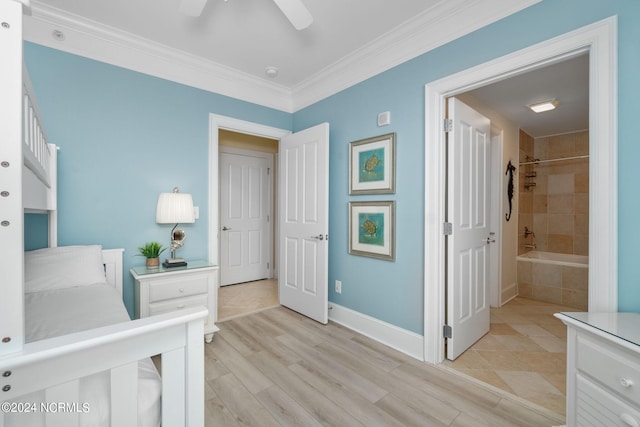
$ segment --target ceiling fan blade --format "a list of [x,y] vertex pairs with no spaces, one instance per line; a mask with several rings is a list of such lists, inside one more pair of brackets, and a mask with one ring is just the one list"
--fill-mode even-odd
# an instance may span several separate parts
[[179,7],[179,11],[183,14],[189,16],[196,17],[200,16],[208,0],[182,0]]
[[313,18],[310,13],[301,0],[274,0],[274,1],[291,23],[297,30],[302,30],[308,27],[313,22]]

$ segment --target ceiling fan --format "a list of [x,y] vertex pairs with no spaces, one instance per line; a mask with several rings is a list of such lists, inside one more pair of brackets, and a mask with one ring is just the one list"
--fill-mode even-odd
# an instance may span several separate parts
[[[313,22],[313,18],[308,10],[302,2],[302,0],[273,0],[283,13],[297,30],[302,30],[308,27]],[[179,9],[180,12],[188,16],[196,17],[200,16],[208,0],[182,0]]]

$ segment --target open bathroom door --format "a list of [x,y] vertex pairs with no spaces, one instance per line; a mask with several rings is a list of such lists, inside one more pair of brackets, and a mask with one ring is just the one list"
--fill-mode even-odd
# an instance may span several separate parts
[[448,115],[451,125],[447,136],[448,158],[447,210],[448,222],[452,224],[452,232],[447,238],[447,323],[450,333],[447,339],[447,359],[453,360],[489,331],[490,321],[489,286],[489,245],[493,242],[490,233],[490,120],[455,98],[448,98]]

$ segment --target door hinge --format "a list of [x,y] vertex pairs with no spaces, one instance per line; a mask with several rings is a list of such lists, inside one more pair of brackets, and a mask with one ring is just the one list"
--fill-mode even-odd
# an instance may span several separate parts
[[452,223],[446,222],[443,225],[443,233],[445,236],[452,235],[453,233],[453,227]]
[[450,119],[445,118],[444,121],[444,132],[451,132],[453,129],[453,121]]
[[444,338],[448,338],[451,339],[452,337],[452,327],[448,325],[445,324],[443,327],[443,334]]
[[268,271],[270,267],[270,263],[268,262],[267,262],[267,269]]
[[270,217],[271,216],[267,215],[266,220],[268,222],[270,222]]
[[267,168],[267,175],[270,175],[270,168]]

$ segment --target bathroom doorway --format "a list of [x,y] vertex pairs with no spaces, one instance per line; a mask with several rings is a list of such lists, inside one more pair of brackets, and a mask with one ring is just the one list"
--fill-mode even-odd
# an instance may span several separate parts
[[[501,231],[496,236],[501,246],[501,281],[497,284],[499,301],[490,311],[490,332],[472,346],[455,361],[448,361],[443,365],[523,398],[553,412],[564,415],[566,363],[566,332],[564,326],[552,313],[562,311],[586,311],[588,291],[588,212],[589,174],[588,160],[589,138],[589,56],[586,52],[580,55],[455,96],[491,119],[492,126],[500,128],[504,136],[503,157],[513,164],[515,193],[512,201],[505,200],[504,209],[499,215],[502,222]],[[555,98],[555,110],[542,113],[530,112],[528,105]],[[505,194],[508,186],[509,172],[502,164],[497,173],[501,175]],[[562,258],[585,258],[583,265],[576,267],[569,262],[562,262]]]
[[[588,291],[589,127],[589,56],[586,51],[580,55],[455,96],[491,121],[492,139],[499,137],[501,143],[492,145],[499,150],[492,168],[492,177],[498,181],[492,192],[492,198],[499,198],[490,217],[498,223],[491,226],[493,238],[498,241],[490,256],[499,258],[499,274],[491,282],[490,303],[492,307],[500,307],[518,295],[529,298],[587,310]],[[526,107],[554,95],[556,110],[537,114]],[[508,199],[508,187],[514,185],[512,201]],[[512,168],[504,170],[507,162]],[[561,106],[559,99],[565,100]]]
[[[427,84],[425,92],[426,126],[426,151],[425,200],[430,201],[425,206],[425,336],[425,360],[434,363],[442,363],[444,342],[442,335],[445,302],[444,283],[444,261],[441,252],[446,240],[441,231],[444,215],[444,180],[442,170],[444,151],[441,143],[443,131],[435,124],[443,121],[445,100],[449,97],[578,56],[589,53],[589,124],[590,174],[595,178],[590,182],[589,197],[592,214],[589,219],[589,252],[598,262],[589,264],[589,311],[615,311],[617,304],[616,270],[617,256],[616,222],[617,214],[617,184],[613,168],[617,152],[615,72],[617,68],[615,41],[611,36],[615,31],[616,19],[607,19],[503,57]],[[509,241],[517,247],[517,224],[512,224],[515,239]],[[504,163],[509,159],[519,159],[519,152],[503,159]],[[503,239],[507,236],[503,229]]]
[[[490,111],[505,133],[503,161],[511,161],[514,167],[515,192],[511,212],[502,213],[502,280],[499,293],[501,306],[517,295],[528,298],[571,307],[584,311],[588,310],[589,200],[589,53],[585,53],[466,93],[460,97],[474,99],[475,107]],[[548,100],[555,109],[539,113],[534,112],[528,107]],[[508,172],[502,164],[503,192],[507,189]]]

